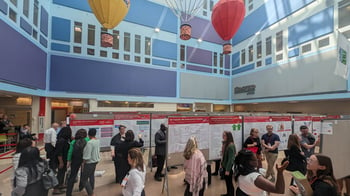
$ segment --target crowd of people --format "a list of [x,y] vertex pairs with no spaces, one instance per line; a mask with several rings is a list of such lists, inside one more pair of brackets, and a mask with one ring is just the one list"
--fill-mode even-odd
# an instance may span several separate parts
[[[272,193],[284,194],[285,190],[284,170],[292,172],[297,171],[306,176],[313,191],[314,196],[334,196],[339,194],[340,190],[334,176],[332,162],[330,158],[324,155],[314,153],[314,148],[320,142],[309,131],[307,126],[300,126],[301,135],[291,134],[288,139],[287,150],[284,151],[285,157],[281,164],[276,164],[280,139],[278,135],[274,133],[272,125],[266,125],[266,133],[259,139],[259,129],[252,128],[243,145],[243,149],[237,152],[232,132],[224,131],[222,135],[221,159],[217,161],[225,181],[226,191],[222,196],[243,196],[247,195],[262,196]],[[46,155],[46,159],[42,159],[38,149],[35,145],[36,137],[21,137],[16,148],[16,152],[13,158],[14,167],[13,188],[12,195],[16,196],[29,195],[47,195],[48,191],[43,185],[41,177],[47,164],[56,174],[58,183],[53,189],[53,194],[62,194],[71,195],[80,169],[79,191],[85,188],[88,196],[94,196],[95,179],[94,175],[96,166],[100,160],[100,143],[96,136],[97,129],[92,128],[88,130],[79,129],[73,138],[71,128],[62,124],[53,123],[51,128],[44,131],[44,139]],[[137,141],[132,130],[126,130],[126,126],[119,124],[119,132],[111,140],[111,154],[115,167],[115,182],[121,185],[123,196],[145,195],[146,166],[143,157],[142,149],[144,142],[141,135],[137,136]],[[198,140],[194,137],[190,137],[183,152],[184,161],[183,166],[184,172],[185,196],[203,196],[208,184],[208,178],[211,174],[208,170],[207,161],[199,148]],[[156,132],[154,140],[156,145],[155,152],[157,159],[157,169],[154,175],[155,181],[162,181],[164,165],[166,159],[167,127],[161,123],[160,129]],[[289,185],[289,190],[300,196],[301,190],[296,181],[292,179]],[[263,156],[265,157],[267,166],[265,171],[262,164]],[[29,133],[30,126],[24,125],[24,133]]]

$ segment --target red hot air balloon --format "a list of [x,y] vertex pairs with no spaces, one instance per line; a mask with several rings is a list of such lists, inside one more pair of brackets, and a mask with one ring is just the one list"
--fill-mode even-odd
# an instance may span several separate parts
[[[232,39],[232,38],[238,30],[244,18],[245,14],[245,6],[243,0],[221,0],[214,6],[211,17],[212,24],[214,28],[220,37],[224,40],[228,40]],[[227,54],[231,53],[232,49],[232,47],[230,43],[226,43],[223,47],[224,52],[222,53]]]

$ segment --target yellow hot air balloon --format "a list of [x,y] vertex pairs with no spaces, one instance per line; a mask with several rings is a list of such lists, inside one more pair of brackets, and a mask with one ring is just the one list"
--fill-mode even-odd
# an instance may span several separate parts
[[108,29],[112,29],[120,23],[124,18],[128,12],[130,5],[130,0],[89,0],[89,4],[94,14],[103,27],[107,28]]

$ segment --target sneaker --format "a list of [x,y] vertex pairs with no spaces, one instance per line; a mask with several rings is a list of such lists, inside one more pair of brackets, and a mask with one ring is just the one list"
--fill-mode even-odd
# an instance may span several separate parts
[[154,179],[157,181],[162,181],[161,177],[156,176],[158,177],[156,177],[155,175]]

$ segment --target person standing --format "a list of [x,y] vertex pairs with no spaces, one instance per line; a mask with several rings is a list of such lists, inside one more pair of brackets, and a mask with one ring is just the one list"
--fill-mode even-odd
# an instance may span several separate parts
[[43,139],[45,144],[46,158],[49,159],[49,167],[55,171],[57,167],[55,153],[55,147],[57,138],[57,134],[56,132],[58,128],[58,123],[52,123],[52,127],[51,128],[44,131],[44,139]]
[[261,139],[262,145],[265,149],[265,153],[267,164],[266,178],[269,179],[270,175],[271,177],[270,181],[275,182],[275,177],[274,166],[278,156],[278,147],[280,143],[280,139],[278,135],[274,133],[273,132],[273,126],[271,125],[267,125],[266,127],[267,133],[262,136],[262,141]]
[[158,181],[161,181],[161,177],[163,177],[162,171],[164,167],[165,158],[166,152],[166,131],[167,129],[165,125],[163,124],[160,125],[160,130],[157,131],[155,135],[155,142],[156,146],[155,149],[155,154],[157,157],[157,169],[154,176],[154,179]]
[[223,196],[230,196],[234,195],[234,189],[232,180],[233,172],[232,168],[234,163],[236,153],[236,149],[233,138],[232,133],[229,131],[224,131],[223,134],[223,153],[222,166],[224,173],[224,177],[226,185],[227,193],[225,194],[220,195]]
[[308,127],[304,125],[302,125],[301,127],[300,125],[301,139],[301,146],[302,150],[307,158],[308,158],[313,154],[314,154],[315,147],[319,141],[320,140],[316,140],[314,136],[310,133]]
[[250,132],[250,136],[245,140],[243,147],[251,151],[256,155],[258,162],[258,168],[262,168],[262,158],[261,151],[262,149],[260,140],[259,135],[259,130],[256,128],[252,128]]
[[[95,196],[94,191],[94,186],[95,182],[94,177],[96,166],[100,160],[100,142],[96,137],[96,129],[93,128],[88,130],[88,135],[90,139],[87,143],[84,149],[83,154],[82,174],[81,181],[81,185],[84,186],[88,194],[88,196]],[[82,186],[78,188],[81,190]]]
[[207,164],[203,154],[198,148],[198,143],[195,137],[191,137],[187,142],[183,155],[185,159],[184,166],[186,187],[184,195],[187,196],[203,196],[207,181],[208,175],[206,168],[207,170]]
[[120,143],[125,141],[125,134],[126,126],[122,125],[119,125],[119,133],[118,133],[114,136],[112,138],[110,142],[111,150],[111,154],[113,162],[114,160],[115,174],[115,179],[116,183],[118,183],[117,168],[117,161],[115,155],[115,146],[119,145]]

